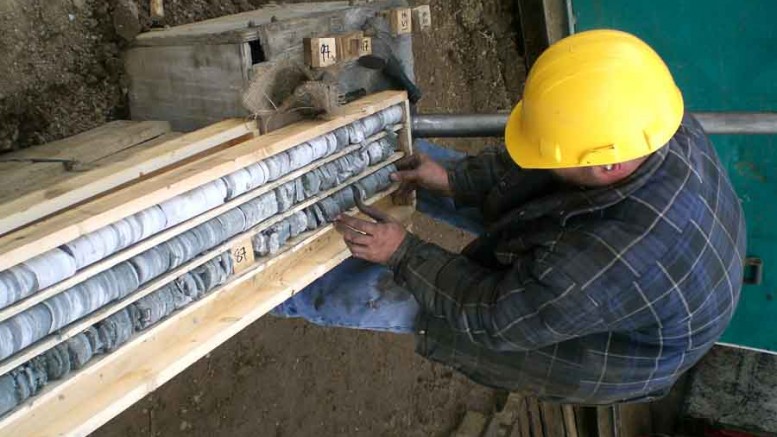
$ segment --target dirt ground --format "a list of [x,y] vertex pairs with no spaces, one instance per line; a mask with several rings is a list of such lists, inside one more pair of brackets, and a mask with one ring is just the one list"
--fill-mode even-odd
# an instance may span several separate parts
[[[415,355],[411,337],[321,328],[297,321],[274,320],[266,316],[96,432],[100,436],[195,435],[444,435],[453,429],[468,408],[488,413],[494,407],[495,393],[471,383],[442,366],[432,364]],[[127,93],[122,71],[121,52],[128,42],[119,35],[149,29],[148,2],[138,1],[139,20],[133,20],[131,0],[0,0],[0,150],[14,150],[62,138],[97,126],[110,120],[128,117]],[[417,80],[425,95],[418,108],[422,112],[508,111],[519,97],[526,70],[519,52],[512,0],[432,0],[433,30],[427,34],[413,35]],[[265,0],[165,0],[167,24],[175,25],[245,11],[269,2]],[[414,227],[420,235],[454,249],[462,246],[468,236],[418,216]],[[474,153],[489,140],[442,140],[446,145]]]

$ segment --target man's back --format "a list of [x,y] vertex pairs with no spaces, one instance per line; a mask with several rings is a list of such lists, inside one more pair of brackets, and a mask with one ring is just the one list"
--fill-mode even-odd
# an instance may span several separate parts
[[[450,364],[486,385],[533,391],[537,395],[569,401],[602,403],[655,397],[667,390],[678,376],[702,357],[722,332],[734,311],[741,283],[745,236],[744,222],[738,200],[709,143],[697,122],[688,116],[668,145],[658,151],[626,182],[604,189],[567,189],[546,193],[503,215],[481,241],[490,240],[488,257],[482,249],[469,251],[472,260],[503,271],[487,321],[483,309],[462,308],[465,330],[450,329],[438,316],[426,314],[427,333],[419,341],[419,351],[430,358]],[[492,293],[489,289],[458,279],[454,273],[449,280],[462,282],[462,294]],[[488,195],[492,203],[509,202],[510,192]],[[444,270],[427,277],[437,276],[438,289],[447,289]]]

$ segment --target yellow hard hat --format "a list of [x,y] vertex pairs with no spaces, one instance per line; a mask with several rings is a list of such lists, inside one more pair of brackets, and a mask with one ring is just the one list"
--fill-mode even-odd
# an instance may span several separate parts
[[513,160],[523,168],[565,168],[613,164],[632,160],[654,152],[667,143],[678,129],[683,116],[684,108],[682,96],[664,62],[647,44],[631,34],[613,30],[593,30],[572,35],[555,43],[540,56],[529,72],[522,101],[514,108],[507,124],[505,134],[506,146]]

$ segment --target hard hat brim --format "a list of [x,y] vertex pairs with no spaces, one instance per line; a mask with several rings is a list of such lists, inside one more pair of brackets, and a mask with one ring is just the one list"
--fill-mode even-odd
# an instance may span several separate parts
[[539,164],[543,162],[540,155],[540,149],[537,145],[533,145],[525,136],[522,129],[522,101],[520,101],[512,111],[505,128],[505,145],[509,154],[513,161],[523,168],[540,168],[544,167]]

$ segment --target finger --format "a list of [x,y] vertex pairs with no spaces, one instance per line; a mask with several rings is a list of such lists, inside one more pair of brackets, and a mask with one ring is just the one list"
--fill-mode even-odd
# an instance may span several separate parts
[[358,210],[376,220],[379,220],[373,216],[368,213],[369,207],[366,206],[363,201],[363,193],[361,189],[357,188],[356,184],[351,186],[353,192],[353,196],[355,201],[356,206]]
[[361,199],[357,199],[356,204],[359,211],[364,214],[380,223],[387,223],[392,221],[393,219],[390,215],[373,206],[369,206],[364,203]]
[[336,230],[342,235],[346,243],[350,243],[358,245],[367,245],[373,241],[373,236],[364,234],[354,230],[346,225],[342,223],[336,223],[335,226]]
[[375,235],[377,228],[377,224],[344,214],[343,214],[338,217],[337,221],[357,231],[361,231],[367,234],[371,235]]
[[408,170],[416,168],[420,165],[423,160],[423,154],[412,154],[412,155],[404,157],[398,160],[395,164],[398,170]]
[[418,170],[412,169],[413,170],[408,170],[393,172],[395,173],[390,174],[390,180],[397,182],[416,182],[420,178]]
[[402,195],[406,195],[416,190],[417,190],[417,185],[413,183],[407,183],[403,182],[398,188],[395,192],[402,194]]
[[349,245],[348,247],[351,252],[352,256],[356,257],[357,258],[368,260],[369,256],[369,253],[362,247],[364,246],[353,245]]

